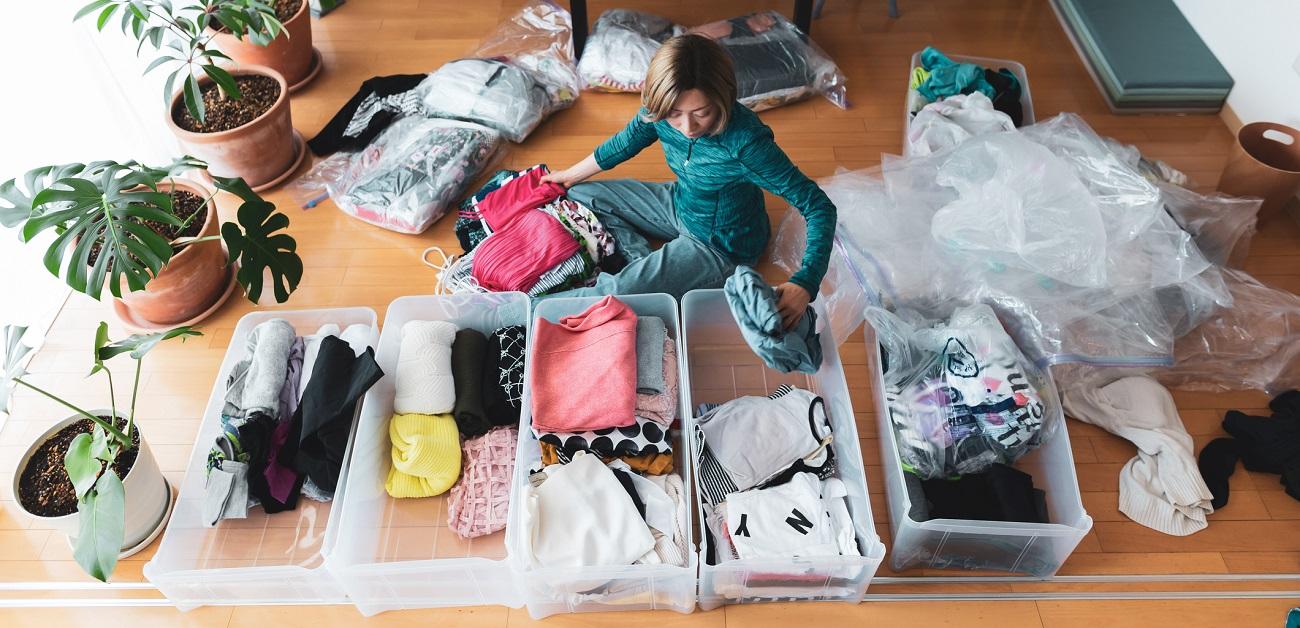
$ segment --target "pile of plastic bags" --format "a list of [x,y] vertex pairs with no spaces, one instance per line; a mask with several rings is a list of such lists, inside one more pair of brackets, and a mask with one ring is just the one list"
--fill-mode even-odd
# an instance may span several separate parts
[[[1262,286],[1243,273],[1223,267],[1253,233],[1256,200],[1201,195],[1159,179],[1163,164],[1141,160],[1135,151],[1097,135],[1077,115],[1065,114],[1017,131],[972,136],[956,146],[928,156],[886,159],[878,169],[838,173],[820,183],[839,209],[835,249],[821,294],[836,341],[843,342],[863,321],[867,306],[914,310],[932,318],[945,318],[962,304],[983,303],[992,307],[1020,348],[1041,367],[1062,364],[1150,368],[1185,386],[1276,389],[1297,382],[1300,329],[1300,297]],[[772,247],[776,262],[788,270],[797,269],[804,245],[803,221],[786,217]]]

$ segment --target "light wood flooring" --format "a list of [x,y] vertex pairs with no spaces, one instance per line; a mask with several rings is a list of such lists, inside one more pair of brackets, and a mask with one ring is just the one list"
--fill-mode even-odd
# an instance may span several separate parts
[[[885,1],[829,1],[812,34],[846,72],[852,106],[844,111],[819,98],[761,114],[783,148],[812,177],[879,164],[881,153],[900,152],[906,75],[910,55],[930,43],[950,53],[1018,60],[1026,66],[1038,119],[1067,111],[1080,113],[1094,128],[1186,171],[1201,190],[1213,190],[1233,136],[1217,116],[1117,116],[1110,114],[1045,0],[901,0],[901,19],[887,19]],[[1237,470],[1230,505],[1212,516],[1209,529],[1187,538],[1166,537],[1131,522],[1116,510],[1117,471],[1135,452],[1130,443],[1073,420],[1069,424],[1085,506],[1097,523],[1060,573],[1073,576],[1121,574],[1300,574],[1300,503],[1285,495],[1276,477]],[[61,534],[36,525],[13,504],[11,473],[26,444],[65,412],[48,401],[20,391],[14,416],[0,436],[0,625],[17,628],[99,620],[109,625],[151,623],[213,627],[257,625],[354,625],[362,617],[347,606],[204,608],[184,615],[171,608],[72,608],[69,599],[137,598],[156,604],[157,593],[149,590],[75,590],[89,580],[80,573]],[[1281,626],[1293,600],[1021,600],[922,601],[739,606],[685,616],[667,612],[553,617],[550,625],[689,626],[879,625],[928,626]],[[312,86],[293,96],[294,125],[309,137],[372,75],[425,72],[464,54],[518,3],[514,0],[352,0],[313,26],[328,67]],[[298,209],[287,187],[269,195],[289,216],[307,269],[298,292],[282,309],[367,305],[383,316],[387,303],[402,295],[433,293],[436,275],[419,261],[420,251],[431,244],[458,251],[449,218],[421,236],[400,235],[355,222],[327,203],[310,210]],[[175,485],[182,480],[202,412],[236,322],[254,306],[234,299],[203,325],[203,338],[161,346],[147,358],[139,412],[159,464]],[[638,105],[633,95],[583,94],[574,108],[559,112],[504,158],[503,166],[520,167],[542,162],[561,168],[582,158],[602,139],[621,128]],[[95,323],[113,318],[106,305],[75,295],[65,307],[31,366],[34,380],[83,403],[102,405],[103,390],[83,383]],[[902,593],[976,595],[1068,591],[1078,596],[1098,591],[1299,590],[1296,582],[1219,582],[1026,584],[1003,581],[943,583],[903,580],[874,585],[868,594]],[[865,350],[859,334],[840,348],[861,433],[878,532],[888,545],[889,531]],[[1300,226],[1282,217],[1261,226],[1246,267],[1263,282],[1300,292]],[[771,7],[788,13],[792,3],[781,1],[602,0],[591,3],[591,16],[616,6],[638,7],[689,25]],[[1262,409],[1267,399],[1260,393],[1176,393],[1179,409],[1198,447],[1219,434],[1224,409]],[[365,622],[380,625],[516,626],[531,623],[525,611],[497,607],[389,613]],[[616,170],[615,176],[666,180],[670,175],[657,146]],[[120,564],[115,582],[138,583],[156,545]],[[891,573],[886,562],[877,576],[967,576],[964,572]],[[51,608],[3,608],[19,600],[45,599]],[[52,582],[46,590],[13,590],[4,584]],[[774,224],[785,212],[785,204],[768,197]]]

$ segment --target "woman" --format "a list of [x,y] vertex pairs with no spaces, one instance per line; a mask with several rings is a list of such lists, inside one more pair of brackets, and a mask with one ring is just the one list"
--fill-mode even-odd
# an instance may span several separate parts
[[[569,197],[591,208],[615,237],[628,262],[616,275],[602,273],[594,286],[563,292],[561,296],[578,296],[664,292],[679,297],[691,289],[720,287],[738,264],[754,266],[769,241],[770,227],[760,187],[780,196],[800,211],[807,223],[808,243],[801,270],[775,288],[780,313],[787,328],[797,324],[816,293],[827,266],[836,222],[836,208],[821,189],[798,170],[776,144],[771,130],[752,112],[736,102],[736,80],[730,57],[716,42],[704,36],[689,34],[669,39],[652,59],[642,93],[642,108],[623,130],[600,145],[591,155],[567,169],[549,174],[543,180],[570,187]],[[661,142],[669,166],[678,179],[676,183],[654,183],[632,180],[582,182],[629,159],[657,140]],[[647,237],[667,241],[662,248],[651,253]]]

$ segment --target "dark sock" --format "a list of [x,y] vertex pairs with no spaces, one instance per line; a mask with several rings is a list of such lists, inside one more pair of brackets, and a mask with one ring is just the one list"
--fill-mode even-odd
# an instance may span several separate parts
[[492,427],[486,416],[484,405],[484,371],[492,361],[488,356],[489,346],[488,339],[479,331],[472,329],[461,329],[456,333],[451,356],[451,368],[454,380],[455,396],[453,415],[460,431],[467,439],[484,435]]
[[1236,439],[1241,459],[1247,469],[1253,471],[1280,474],[1290,460],[1300,455],[1300,421],[1288,418],[1266,418],[1247,415],[1234,410],[1226,412],[1223,424],[1224,430]]
[[1279,395],[1272,400],[1269,405],[1270,409],[1275,413],[1275,418],[1280,418],[1279,416],[1296,420],[1300,420],[1300,391],[1294,390],[1290,390]]
[[1236,440],[1229,438],[1220,438],[1212,441],[1203,448],[1198,459],[1198,467],[1203,479],[1213,496],[1211,503],[1216,510],[1224,507],[1229,501],[1229,479],[1234,472],[1239,458]]

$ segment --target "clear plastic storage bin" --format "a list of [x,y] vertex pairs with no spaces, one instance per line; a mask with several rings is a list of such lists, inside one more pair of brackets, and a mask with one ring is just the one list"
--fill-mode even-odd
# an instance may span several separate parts
[[[690,614],[696,606],[696,556],[693,541],[688,544],[688,565],[684,567],[665,565],[638,565],[580,568],[520,568],[520,579],[530,616],[538,619],[558,613],[666,609]],[[515,474],[507,542],[513,559],[524,565],[520,535],[526,532],[522,528],[521,488],[527,482],[530,469],[540,465],[540,446],[531,429],[530,390],[526,385]],[[684,417],[685,381],[681,367],[685,362],[676,300],[665,294],[618,296],[639,315],[657,316],[664,320],[669,334],[677,344],[680,386],[679,413]],[[536,306],[535,317],[554,322],[563,317],[583,312],[600,297],[546,299]],[[689,445],[678,427],[671,430],[674,446],[674,473],[680,474],[686,487],[692,486]],[[527,366],[528,371],[541,367],[533,358],[534,346],[530,339]],[[692,512],[691,491],[687,489],[684,496],[688,513]],[[694,539],[694,522],[688,517],[687,536]]]
[[[875,530],[862,455],[848,388],[831,333],[821,333],[823,361],[817,374],[783,373],[767,368],[744,341],[721,290],[694,290],[683,298],[683,321],[687,361],[687,397],[690,410],[684,432],[692,434],[694,410],[699,403],[723,403],[744,395],[765,396],[781,385],[788,384],[811,391],[824,399],[834,435],[833,445],[839,476],[848,489],[848,508],[853,520],[862,556],[834,556],[774,561],[747,559],[729,561],[722,565],[708,565],[707,539],[700,542],[699,605],[707,611],[724,604],[779,600],[829,600],[859,603],[886,552]],[[819,325],[828,318],[818,304]],[[701,525],[701,539],[707,538]]]
[[247,356],[247,338],[254,326],[279,317],[291,323],[299,335],[313,334],[323,325],[333,323],[341,328],[362,323],[372,330],[367,342],[375,344],[377,315],[371,308],[340,308],[334,309],[253,312],[239,319],[204,414],[173,514],[155,556],[144,568],[144,574],[172,602],[183,610],[211,604],[285,604],[347,601],[343,589],[324,566],[326,556],[339,536],[338,516],[331,516],[332,507],[344,498],[349,465],[345,457],[334,502],[322,503],[302,497],[296,510],[267,515],[259,508],[250,509],[247,518],[222,520],[216,527],[204,527],[201,515],[206,483],[206,460],[210,448],[221,431],[220,414],[223,405],[227,378],[233,366]]
[[884,398],[884,376],[879,345],[871,326],[866,325],[865,334],[870,366],[874,374],[873,383],[892,534],[891,565],[895,571],[912,567],[982,569],[1017,572],[1045,578],[1054,575],[1092,527],[1092,520],[1084,510],[1068,434],[1059,404],[1055,405],[1060,428],[1050,432],[1038,448],[1018,460],[1013,466],[1032,476],[1034,487],[1045,491],[1050,524],[944,519],[916,521],[909,516],[912,502],[905,485],[904,472],[897,451],[896,439]]
[[[1010,70],[1020,82],[1022,91],[1021,100],[1023,114],[1021,127],[1031,125],[1036,122],[1027,74],[1023,65],[1015,61],[971,56],[955,55],[946,55],[953,61],[959,63],[971,63],[996,70],[1003,68]],[[910,83],[911,77],[916,68],[920,67],[920,60],[921,50],[912,55],[908,76],[908,82],[904,84],[905,94],[911,92]],[[906,101],[904,107],[904,145],[906,145],[908,131],[912,118]]]
[[488,334],[503,326],[529,324],[530,301],[523,293],[505,293],[402,297],[389,304],[377,350],[377,361],[386,374],[368,393],[357,429],[345,498],[341,503],[339,539],[328,556],[327,564],[362,614],[370,615],[387,610],[435,607],[489,605],[522,606],[522,598],[506,555],[505,531],[464,541],[447,526],[446,494],[427,498],[394,499],[384,489],[391,462],[391,445],[388,427],[393,411],[396,365],[398,361],[402,326],[410,320],[444,321]]

